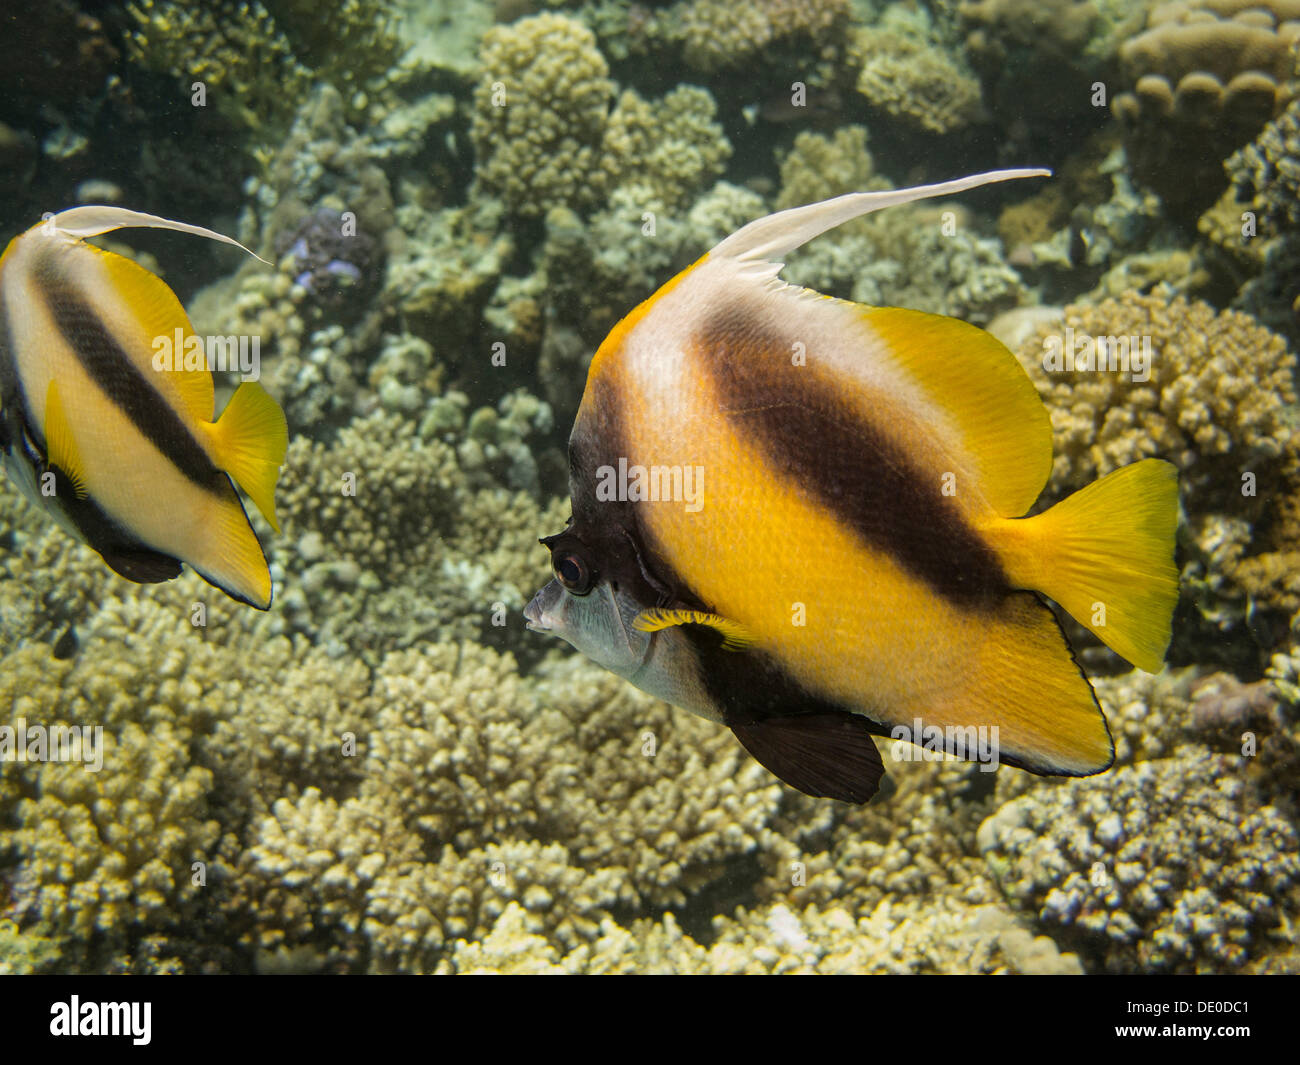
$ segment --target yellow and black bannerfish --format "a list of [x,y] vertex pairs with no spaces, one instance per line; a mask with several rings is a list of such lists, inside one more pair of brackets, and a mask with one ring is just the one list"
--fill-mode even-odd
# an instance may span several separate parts
[[[905,190],[850,195],[778,213],[746,225],[660,289],[613,330],[593,359],[570,442],[571,522],[546,540],[555,576],[524,611],[532,629],[553,632],[650,693],[730,727],[753,756],[788,783],[810,794],[864,803],[877,789],[884,768],[873,738],[918,724],[941,730],[948,754],[969,753],[953,739],[996,727],[998,760],[1041,774],[1088,775],[1110,767],[1115,751],[1103,713],[1043,595],[1050,597],[1119,654],[1146,671],[1158,671],[1169,642],[1178,586],[1173,556],[1178,506],[1175,468],[1154,458],[1123,468],[1034,517],[1024,517],[1044,488],[1052,467],[1051,421],[1027,374],[1003,345],[977,327],[950,318],[897,308],[867,308],[785,284],[777,277],[783,256],[819,234],[869,211],[1046,171],[1013,169]],[[665,499],[663,489],[686,483],[694,470],[696,495],[688,501]]]
[[214,384],[209,368],[154,367],[157,338],[193,338],[193,329],[179,300],[161,279],[128,259],[87,244],[85,238],[132,226],[173,229],[243,247],[237,241],[202,228],[115,207],[87,206],[56,213],[11,241],[0,261],[0,454],[23,493],[96,551],[115,572],[135,582],[150,583],[176,578],[183,562],[233,598],[265,610],[271,604],[272,586],[266,558],[230,479],[239,484],[276,530],[273,490],[288,446],[283,412],[259,383],[241,383],[219,420],[214,421]]

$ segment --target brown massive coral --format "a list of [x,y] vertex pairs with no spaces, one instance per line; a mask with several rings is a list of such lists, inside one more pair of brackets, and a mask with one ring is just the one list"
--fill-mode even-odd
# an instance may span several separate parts
[[1227,183],[1221,164],[1235,149],[1250,141],[1270,118],[1281,111],[1294,93],[1295,45],[1300,38],[1300,4],[1295,0],[1173,0],[1151,10],[1146,30],[1124,42],[1119,53],[1128,90],[1113,97],[1113,109],[1123,128],[1134,175],[1160,194],[1170,215],[1190,223],[1222,193]]

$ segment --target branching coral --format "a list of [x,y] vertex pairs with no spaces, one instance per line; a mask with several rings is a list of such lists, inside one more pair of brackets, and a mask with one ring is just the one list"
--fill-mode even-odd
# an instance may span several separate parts
[[[1122,465],[1156,454],[1179,466],[1182,497],[1189,512],[1200,514],[1220,510],[1239,515],[1258,513],[1282,488],[1280,476],[1292,435],[1285,408],[1296,401],[1291,377],[1295,363],[1282,340],[1256,325],[1248,316],[1175,297],[1129,293],[1117,300],[1067,307],[1060,325],[1028,339],[1017,354],[1052,412],[1056,445],[1052,488],[1055,494],[1080,487]],[[1135,379],[1136,362],[1119,361],[1126,348],[1131,359],[1150,357],[1145,379]],[[1074,343],[1070,366],[1053,360],[1070,340]],[[1253,474],[1254,494],[1242,494],[1243,474]],[[1111,337],[1128,342],[1115,347],[1115,366],[1108,363]],[[1097,368],[1098,337],[1104,340],[1101,369]],[[1082,362],[1089,349],[1094,353],[1091,367]]]
[[1286,816],[1257,793],[1238,759],[1190,751],[1178,757],[1115,770],[1105,777],[1038,789],[1001,807],[979,830],[980,847],[1006,893],[1016,903],[1033,907],[1048,930],[1114,971],[1221,971],[1239,968],[1274,931],[1300,878],[1296,833]]
[[597,181],[606,117],[615,91],[606,64],[590,31],[580,22],[560,15],[544,14],[490,30],[484,37],[481,52],[482,75],[475,92],[473,137],[478,159],[478,179],[485,191],[500,195],[516,214],[535,215],[558,203],[584,208],[594,203],[599,190]]
[[[780,166],[781,185],[776,204],[778,210],[805,205],[849,193],[888,187],[888,182],[876,172],[874,161],[867,147],[867,130],[861,124],[839,127],[831,136],[804,131],[798,134]],[[846,225],[846,231],[861,232],[862,222],[855,228]]]
[[930,133],[945,134],[968,125],[982,117],[980,85],[971,74],[957,66],[944,51],[922,40],[889,29],[860,29],[854,39],[853,50],[860,67],[856,88],[875,109]]
[[1245,285],[1234,303],[1295,342],[1300,339],[1300,206],[1300,100],[1296,100],[1261,132],[1254,142],[1233,155],[1225,164],[1234,187],[1224,200],[1231,199],[1229,239],[1217,241],[1260,275]]
[[763,49],[799,38],[818,40],[830,37],[847,13],[847,0],[759,0],[739,6],[720,0],[682,0],[662,14],[652,31],[657,36],[682,45],[685,62],[693,69],[706,72],[738,67],[751,62]]
[[658,101],[648,102],[631,90],[622,93],[608,121],[602,151],[602,163],[610,187],[632,188],[648,207],[652,201],[661,209],[679,209],[688,205],[697,193],[721,173],[732,148],[714,118],[716,109],[712,96],[705,90],[686,84],[671,91]]
[[[200,333],[259,335],[265,381],[287,408],[294,438],[277,493],[282,533],[263,533],[277,598],[266,614],[233,603],[192,574],[150,588],[128,584],[0,485],[0,724],[102,726],[106,760],[99,774],[65,761],[5,765],[0,773],[0,971],[759,972],[1069,972],[1108,967],[1225,969],[1290,965],[1299,879],[1287,792],[1298,761],[1294,719],[1300,656],[1279,650],[1267,681],[1197,680],[1203,667],[1095,681],[1117,745],[1117,769],[1097,780],[1056,782],[949,761],[909,762],[886,741],[890,789],[866,809],[808,799],[777,782],[720,727],[667,707],[523,625],[519,608],[551,574],[537,537],[565,525],[563,441],[591,352],[618,318],[718,240],[770,210],[882,186],[863,128],[822,111],[785,154],[737,159],[735,184],[719,180],[732,153],[723,124],[762,136],[777,128],[760,69],[789,69],[812,90],[862,83],[876,110],[927,132],[957,130],[976,115],[966,60],[978,62],[995,111],[1050,57],[1065,73],[1038,101],[1048,107],[1112,59],[1118,6],[985,0],[964,5],[969,55],[950,50],[958,17],[893,11],[852,55],[843,2],[686,0],[662,10],[582,7],[492,27],[478,52],[394,62],[385,1],[347,0],[317,20],[299,0],[251,2],[242,25],[220,20],[227,1],[137,0],[132,60],[155,71],[200,76],[246,130],[259,174],[248,182],[238,235],[279,264],[245,264],[192,307]],[[1044,373],[1040,333],[1024,351],[1064,438],[1056,495],[1154,448],[1180,464],[1193,537],[1185,577],[1216,624],[1266,627],[1300,599],[1290,356],[1250,320],[1159,295],[1068,309],[1061,328],[1154,336],[1151,380]],[[816,241],[792,260],[789,276],[836,294],[984,319],[1034,298],[1005,260],[987,220],[946,202],[882,213]],[[1076,156],[1076,195],[1048,195],[1002,229],[1023,246],[1074,219],[1062,203],[1099,203],[1091,228],[1125,250],[1148,252],[1149,216],[1107,194],[1101,140]],[[1267,226],[1294,222],[1264,184],[1293,139],[1281,119],[1238,164]],[[666,82],[652,99],[644,76],[661,54],[684,58],[711,88]],[[345,244],[344,212],[354,210],[367,247]],[[487,26],[478,10],[457,23],[460,42]],[[1246,725],[1261,745],[1250,762],[1236,757]],[[420,25],[433,25],[443,5],[419,5]],[[585,20],[617,63],[617,85]],[[1256,496],[1240,495],[1242,471],[1255,475]],[[331,50],[340,33],[360,51]]]
[[[1055,457],[1049,499],[1076,489],[1119,467],[1151,455],[1167,459],[1179,467],[1180,493],[1192,537],[1183,576],[1185,590],[1206,622],[1220,631],[1242,627],[1249,609],[1248,592],[1263,597],[1267,606],[1290,614],[1295,593],[1275,577],[1298,547],[1290,501],[1297,485],[1296,444],[1290,408],[1296,400],[1292,375],[1295,363],[1284,342],[1245,315],[1157,292],[1067,308],[1062,321],[1025,340],[1017,353],[1051,411],[1055,433]],[[1053,357],[1071,345],[1080,361],[1092,350],[1091,368],[1072,369]],[[1133,379],[1139,363],[1118,361],[1125,350],[1148,362],[1145,381]]]
[[200,4],[178,3],[173,0],[139,0],[126,6],[136,25],[127,38],[128,57],[142,66],[181,79],[188,91],[192,82],[201,81],[212,94],[212,103],[244,128],[259,130],[266,125],[284,124],[310,85],[310,73],[302,64],[263,3],[254,0],[237,13],[235,4],[209,3]]
[[620,95],[611,112],[615,89],[593,35],[581,22],[558,15],[541,15],[488,32],[482,47],[483,72],[475,94],[473,135],[480,162],[477,176],[483,191],[500,195],[512,212],[525,217],[541,215],[558,205],[584,211],[598,204],[606,191],[622,186],[634,186],[643,202],[655,201],[660,209],[681,206],[720,172],[731,148],[715,120],[713,98],[703,89],[681,85],[653,104],[629,89]]
[[[273,133],[284,126],[317,77],[351,95],[391,68],[401,50],[383,0],[344,0],[324,8],[297,0],[178,2],[174,0],[136,0],[125,7],[135,25],[127,35],[128,56],[141,66],[181,79],[188,96],[192,81],[202,81],[212,96],[212,104],[250,131]],[[347,50],[338,48],[339,41],[347,41]]]

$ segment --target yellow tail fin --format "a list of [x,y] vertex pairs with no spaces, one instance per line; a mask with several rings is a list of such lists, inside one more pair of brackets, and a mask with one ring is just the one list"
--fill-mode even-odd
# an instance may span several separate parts
[[1177,470],[1171,463],[1149,458],[1117,470],[1034,517],[1005,523],[996,534],[1011,582],[1046,594],[1112,649],[1144,671],[1159,672],[1171,638],[1172,616],[1178,597],[1178,572],[1174,562],[1174,542],[1178,516]]
[[275,513],[274,490],[288,447],[287,424],[281,408],[265,389],[257,382],[245,382],[239,386],[220,418],[204,427],[213,448],[217,464],[228,473],[252,500],[276,532],[280,532]]

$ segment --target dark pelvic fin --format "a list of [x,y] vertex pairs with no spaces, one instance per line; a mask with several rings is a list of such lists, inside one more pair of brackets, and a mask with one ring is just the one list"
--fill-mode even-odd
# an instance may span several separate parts
[[103,548],[100,552],[104,560],[118,575],[137,583],[147,584],[164,582],[178,577],[182,570],[181,562],[170,556],[144,548],[118,547]]
[[846,711],[827,711],[784,717],[772,717],[745,723],[729,723],[732,730],[747,751],[766,768],[786,783],[810,796],[829,798],[862,805],[876,794],[885,770],[866,718]]

